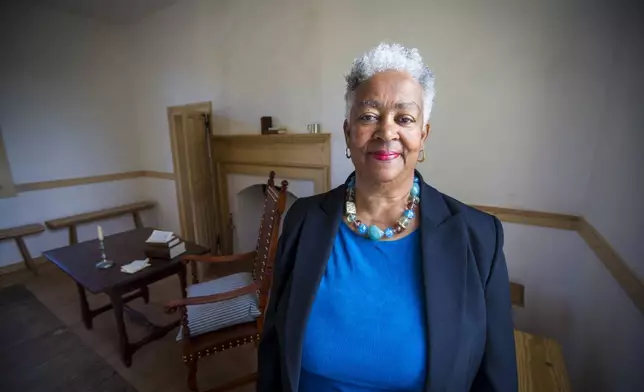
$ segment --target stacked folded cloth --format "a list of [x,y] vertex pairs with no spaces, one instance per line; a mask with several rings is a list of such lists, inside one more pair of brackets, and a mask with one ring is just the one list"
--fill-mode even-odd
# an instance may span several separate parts
[[136,260],[128,264],[121,266],[121,271],[125,273],[132,274],[141,270],[146,267],[150,266],[149,259],[147,258],[143,260]]

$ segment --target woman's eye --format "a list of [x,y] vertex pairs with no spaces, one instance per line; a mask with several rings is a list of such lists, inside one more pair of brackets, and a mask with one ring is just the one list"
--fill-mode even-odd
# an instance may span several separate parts
[[370,121],[374,121],[378,118],[375,115],[371,114],[364,114],[359,117],[359,118],[361,121],[365,121],[370,122]]
[[410,124],[412,123],[416,121],[412,118],[408,116],[403,116],[398,119],[399,122],[403,124]]

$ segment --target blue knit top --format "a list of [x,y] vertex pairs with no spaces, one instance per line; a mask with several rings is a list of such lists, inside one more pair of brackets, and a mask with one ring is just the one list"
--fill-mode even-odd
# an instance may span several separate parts
[[426,328],[422,279],[420,237],[418,230],[401,239],[392,241],[373,241],[359,236],[341,222],[325,273],[321,280],[311,311],[304,336],[299,392],[319,392],[340,391],[344,392],[385,391],[423,391],[426,369]]

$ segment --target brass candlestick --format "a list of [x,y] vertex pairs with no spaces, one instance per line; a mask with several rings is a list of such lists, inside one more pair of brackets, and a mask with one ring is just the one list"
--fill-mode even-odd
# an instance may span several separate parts
[[104,241],[103,239],[99,239],[99,247],[101,254],[101,260],[96,263],[96,268],[101,269],[106,269],[111,267],[115,264],[114,263],[113,261],[107,259],[105,251]]

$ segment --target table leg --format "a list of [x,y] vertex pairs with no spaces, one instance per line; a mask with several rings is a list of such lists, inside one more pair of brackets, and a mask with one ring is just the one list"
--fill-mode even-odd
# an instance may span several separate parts
[[187,289],[186,291],[187,283],[187,278],[186,265],[182,263],[179,266],[178,274],[181,290],[181,294],[182,298],[186,298],[187,296]]
[[85,288],[81,285],[77,283],[77,287],[80,299],[81,314],[85,327],[89,330],[91,330],[93,326],[92,321],[92,316],[87,299]]
[[144,301],[144,303],[148,304],[149,302],[149,290],[148,286],[145,286],[141,288],[142,297]]
[[121,352],[122,360],[126,367],[130,367],[132,360],[132,353],[130,349],[130,344],[128,338],[123,316],[123,301],[120,294],[116,293],[110,293],[109,295],[111,300],[114,311],[116,324],[119,337],[119,347]]

